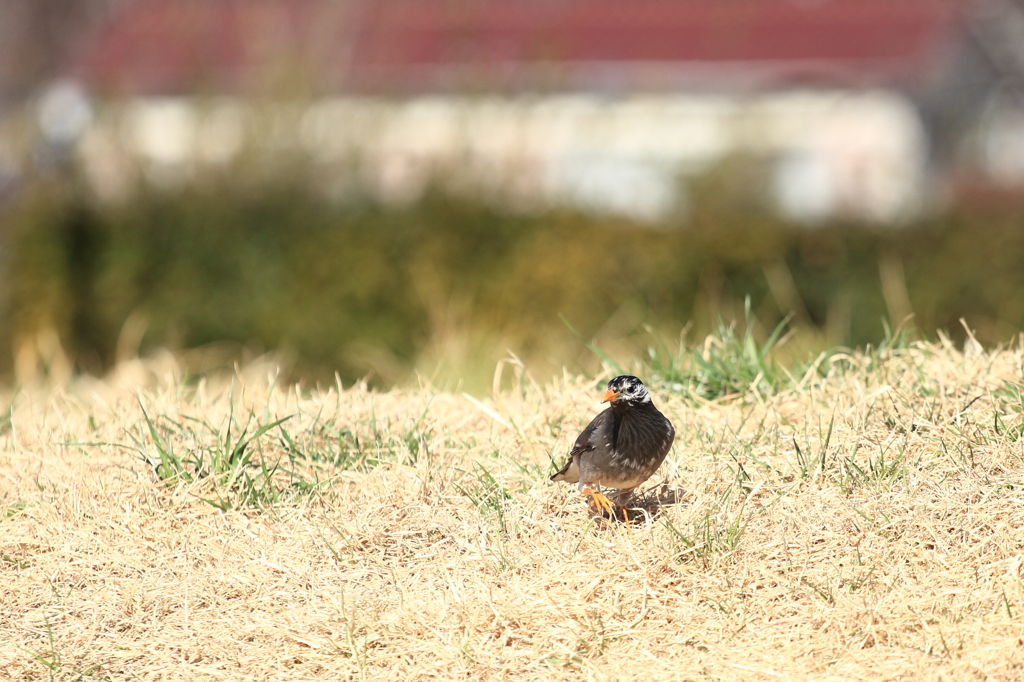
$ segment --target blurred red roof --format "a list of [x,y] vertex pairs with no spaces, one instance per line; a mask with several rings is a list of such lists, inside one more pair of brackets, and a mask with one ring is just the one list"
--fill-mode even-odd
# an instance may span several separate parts
[[201,92],[245,93],[296,81],[317,92],[351,91],[396,93],[468,90],[742,88],[765,88],[788,84],[909,86],[925,77],[958,32],[967,0],[353,0],[133,0],[122,7],[79,54],[70,71],[99,92],[118,94],[165,94]]

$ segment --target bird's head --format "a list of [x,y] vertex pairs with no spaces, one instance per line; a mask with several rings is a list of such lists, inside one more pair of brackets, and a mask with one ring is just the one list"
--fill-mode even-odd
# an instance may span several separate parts
[[650,396],[646,388],[640,379],[634,376],[624,375],[613,378],[609,383],[602,402],[610,402],[614,405],[619,404],[638,404],[651,402]]

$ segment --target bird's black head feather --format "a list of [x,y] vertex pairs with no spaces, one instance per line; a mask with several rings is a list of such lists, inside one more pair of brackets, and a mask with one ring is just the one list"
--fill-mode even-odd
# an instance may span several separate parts
[[638,404],[651,402],[650,396],[642,381],[637,377],[630,375],[621,375],[610,380],[607,386],[607,390],[615,396],[607,398],[614,404],[619,403]]

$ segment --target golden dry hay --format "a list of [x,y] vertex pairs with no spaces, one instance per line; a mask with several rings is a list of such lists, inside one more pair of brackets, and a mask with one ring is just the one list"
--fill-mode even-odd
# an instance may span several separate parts
[[[11,422],[0,422],[0,679],[224,680],[457,679],[902,680],[1024,680],[1024,407],[1012,382],[1021,382],[1024,354],[1017,350],[963,352],[943,342],[889,354],[834,356],[827,379],[812,373],[773,397],[757,395],[698,405],[656,390],[657,402],[679,431],[672,455],[652,482],[682,497],[633,529],[591,518],[571,486],[550,483],[546,476],[599,406],[599,382],[569,375],[542,387],[529,383],[487,399],[423,388],[374,393],[359,387],[301,392],[246,374],[223,386],[160,381],[145,387],[123,379],[15,395]],[[291,414],[291,418],[249,443],[253,461],[267,464],[214,474],[187,464],[231,452],[247,420],[250,431]],[[167,483],[154,474],[162,446],[193,480]]]

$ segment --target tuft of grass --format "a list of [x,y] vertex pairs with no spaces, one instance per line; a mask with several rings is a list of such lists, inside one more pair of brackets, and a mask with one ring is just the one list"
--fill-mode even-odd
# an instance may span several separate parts
[[266,408],[261,416],[252,407],[242,419],[237,419],[233,391],[228,394],[227,415],[218,425],[205,418],[184,416],[176,420],[166,415],[152,416],[140,403],[142,422],[137,431],[128,434],[134,443],[130,446],[152,469],[157,478],[172,487],[188,485],[208,503],[220,509],[247,508],[267,509],[328,491],[340,471],[367,473],[381,466],[414,466],[431,458],[433,433],[426,421],[432,397],[411,424],[404,420],[397,426],[391,416],[380,420],[372,409],[364,419],[340,426],[321,420],[321,411],[314,414],[307,425],[293,431],[284,426],[296,414],[274,419]]
[[296,494],[316,490],[319,486],[306,479],[293,468],[287,467],[280,457],[272,463],[264,456],[256,457],[260,438],[292,417],[259,423],[253,410],[249,411],[244,425],[234,419],[233,395],[229,400],[229,412],[225,423],[218,428],[204,419],[186,416],[179,423],[164,415],[155,422],[140,403],[147,433],[157,454],[153,456],[142,434],[129,434],[142,458],[152,467],[157,478],[172,487],[184,484],[195,484],[212,496],[200,498],[221,510],[237,508],[269,508],[294,498]]
[[21,569],[25,569],[30,567],[31,563],[6,554],[0,551],[0,565],[6,565],[15,567]]
[[767,396],[776,393],[790,381],[790,375],[775,361],[775,352],[784,342],[783,335],[790,318],[781,320],[763,342],[758,342],[754,335],[755,322],[749,297],[745,301],[744,331],[740,334],[735,321],[727,324],[720,318],[717,331],[707,336],[703,344],[697,348],[681,342],[678,352],[674,353],[654,333],[655,345],[649,346],[645,367],[652,379],[669,389],[700,401],[712,400],[754,392]]
[[[717,330],[707,336],[701,346],[689,346],[685,340],[685,332],[676,351],[672,351],[652,328],[647,328],[655,343],[647,348],[646,358],[641,358],[639,372],[651,383],[688,397],[695,402],[708,401],[755,392],[764,396],[772,395],[792,383],[792,375],[776,361],[775,354],[785,340],[784,333],[789,323],[789,316],[781,320],[762,343],[757,340],[754,333],[756,322],[751,309],[751,299],[747,297],[744,304],[744,331],[740,334],[735,321],[727,323],[719,317]],[[627,375],[629,369],[618,362],[595,343],[587,340],[563,317],[563,323],[601,362],[608,372]]]
[[6,519],[15,517],[21,514],[29,507],[29,502],[21,501],[0,508],[0,518]]
[[744,486],[730,485],[722,493],[709,507],[696,510],[682,522],[674,523],[667,517],[662,517],[660,521],[668,533],[674,558],[680,563],[688,561],[699,561],[704,568],[708,568],[715,557],[726,557],[738,549],[748,521],[746,513],[747,496],[736,502],[734,495],[737,489],[744,491]]
[[507,489],[481,464],[477,463],[479,473],[476,478],[464,486],[453,484],[457,490],[473,503],[482,516],[488,519],[496,519],[498,527],[503,534],[508,530],[505,521],[505,510],[507,502],[512,499]]
[[1001,386],[993,392],[993,396],[1001,410],[993,410],[993,430],[997,436],[1003,437],[1009,442],[1017,442],[1024,433],[1024,394],[1020,383],[1004,379]]
[[464,485],[451,484],[472,503],[479,513],[493,540],[487,544],[497,573],[503,573],[515,568],[517,562],[515,557],[510,553],[507,546],[510,536],[519,532],[518,524],[510,525],[508,506],[512,499],[511,492],[485,467],[477,461],[477,474]]
[[[62,657],[56,646],[53,628],[48,618],[45,621],[46,625],[47,643],[46,649],[38,653],[27,649],[21,649],[26,653],[36,662],[43,666],[46,672],[46,678],[51,682],[80,682],[87,679],[94,680],[111,680],[111,676],[103,672],[102,664],[91,665],[84,668],[79,668],[69,665]],[[33,675],[26,675],[26,680],[33,680],[38,679]]]

